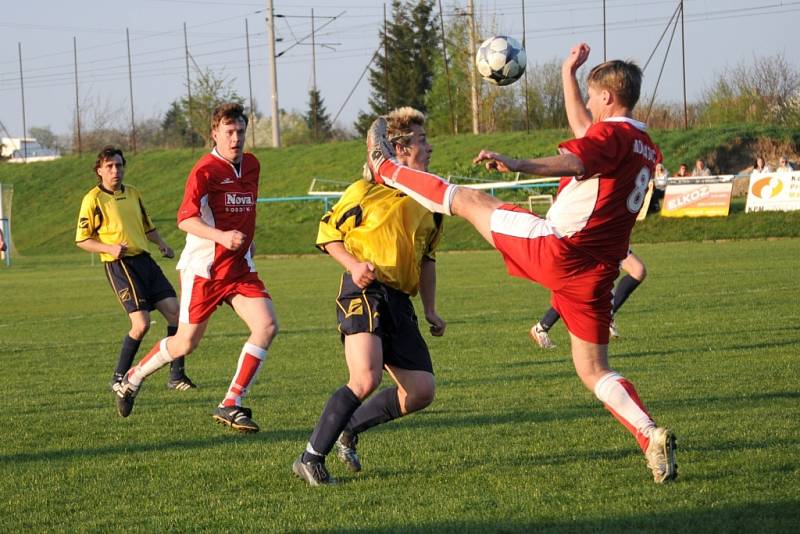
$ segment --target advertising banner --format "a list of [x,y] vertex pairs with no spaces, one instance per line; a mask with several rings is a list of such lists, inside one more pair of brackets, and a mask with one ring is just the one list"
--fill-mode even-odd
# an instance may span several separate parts
[[666,188],[660,216],[665,217],[726,217],[729,213],[733,183],[731,175],[698,179],[678,180],[671,178]]
[[783,173],[773,173],[753,174],[750,179],[746,205],[746,212],[774,211],[791,211],[800,209],[800,172],[787,172]]

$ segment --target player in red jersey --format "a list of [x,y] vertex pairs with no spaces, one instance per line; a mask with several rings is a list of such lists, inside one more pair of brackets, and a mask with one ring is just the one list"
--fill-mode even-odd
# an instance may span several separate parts
[[393,147],[386,139],[386,121],[382,118],[375,120],[368,135],[368,165],[375,181],[399,189],[432,211],[464,217],[503,255],[509,274],[533,280],[551,290],[551,302],[562,317],[570,333],[573,362],[580,380],[635,437],[658,484],[677,477],[674,433],[653,422],[630,381],[608,367],[608,346],[613,284],[619,272],[619,265],[628,253],[630,235],[655,166],[662,156],[645,131],[645,125],[630,118],[640,93],[642,72],[635,64],[618,60],[599,64],[588,74],[588,100],[584,105],[575,72],[589,58],[588,44],[574,46],[562,67],[567,117],[576,138],[560,144],[558,156],[521,160],[483,149],[474,160],[492,170],[549,176],[562,175],[558,197],[545,219],[477,190],[448,183],[437,176],[403,167],[394,158]]
[[250,329],[250,335],[241,351],[236,372],[225,397],[213,414],[214,420],[242,432],[256,432],[260,429],[252,419],[252,411],[240,405],[266,357],[268,348],[277,333],[278,327],[270,296],[258,276],[252,259],[260,165],[254,155],[242,152],[248,120],[241,104],[229,103],[218,106],[213,113],[211,128],[215,148],[199,160],[190,173],[186,183],[184,197],[178,212],[178,227],[187,233],[186,244],[178,264],[181,281],[179,325],[177,333],[160,341],[127,375],[117,395],[117,411],[123,417],[129,416],[141,382],[168,362],[189,354],[196,348],[206,330],[210,316],[221,303],[228,303]]

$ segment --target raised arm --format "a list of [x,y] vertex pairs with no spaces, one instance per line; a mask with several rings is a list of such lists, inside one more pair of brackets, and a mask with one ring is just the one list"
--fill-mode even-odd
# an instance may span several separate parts
[[576,155],[569,153],[547,157],[523,160],[514,159],[492,151],[482,150],[473,161],[476,165],[484,162],[487,169],[502,172],[519,172],[542,176],[583,176],[585,169],[582,161]]
[[567,118],[571,129],[576,138],[582,138],[592,123],[592,118],[587,110],[581,94],[576,74],[578,69],[586,62],[590,53],[590,48],[585,42],[573,47],[562,65],[562,80]]

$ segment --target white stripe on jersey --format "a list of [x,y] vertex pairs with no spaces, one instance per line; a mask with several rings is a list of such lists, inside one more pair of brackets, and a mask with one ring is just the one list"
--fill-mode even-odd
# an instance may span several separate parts
[[[186,270],[205,278],[210,278],[210,270],[215,258],[216,243],[212,240],[199,237],[190,233],[186,233],[186,244],[176,268],[178,270]],[[212,212],[208,204],[208,195],[204,195],[200,200],[200,216],[201,220],[210,226],[215,228],[215,220]],[[251,271],[254,270],[251,264]]]
[[546,220],[527,212],[510,211],[502,209],[495,209],[492,213],[490,223],[490,228],[493,233],[506,235],[514,237],[531,239],[553,235],[559,238],[562,237],[551,224]]
[[547,220],[556,230],[559,235],[569,237],[583,229],[586,225],[596,206],[599,189],[599,177],[595,177],[579,181],[574,178],[559,192],[556,200],[550,208],[547,214]]
[[180,273],[180,295],[179,318],[180,322],[189,324],[189,307],[191,299],[195,274],[188,270],[182,270]]

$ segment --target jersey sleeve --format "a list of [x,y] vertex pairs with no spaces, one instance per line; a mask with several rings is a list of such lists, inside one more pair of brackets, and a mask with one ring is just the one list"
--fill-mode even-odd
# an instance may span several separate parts
[[340,199],[322,218],[320,222],[315,246],[323,252],[325,244],[337,241],[343,241],[346,234],[354,228],[360,225],[363,219],[363,211],[360,202],[363,197],[361,189],[355,185],[348,188]]
[[201,165],[192,169],[187,179],[185,187],[184,196],[178,211],[177,219],[178,223],[189,218],[201,216],[201,207],[202,199],[207,196],[208,190],[208,172],[204,170]]
[[584,175],[576,179],[586,179],[598,175],[607,176],[617,168],[622,155],[623,146],[613,127],[605,123],[598,123],[591,126],[587,131],[584,137],[570,140],[559,144],[559,148],[562,153],[567,152],[577,156],[583,164],[585,170]]
[[79,213],[75,241],[82,242],[94,237],[96,238],[98,230],[102,221],[102,215],[95,201],[95,197],[91,194],[87,194],[82,201]]

